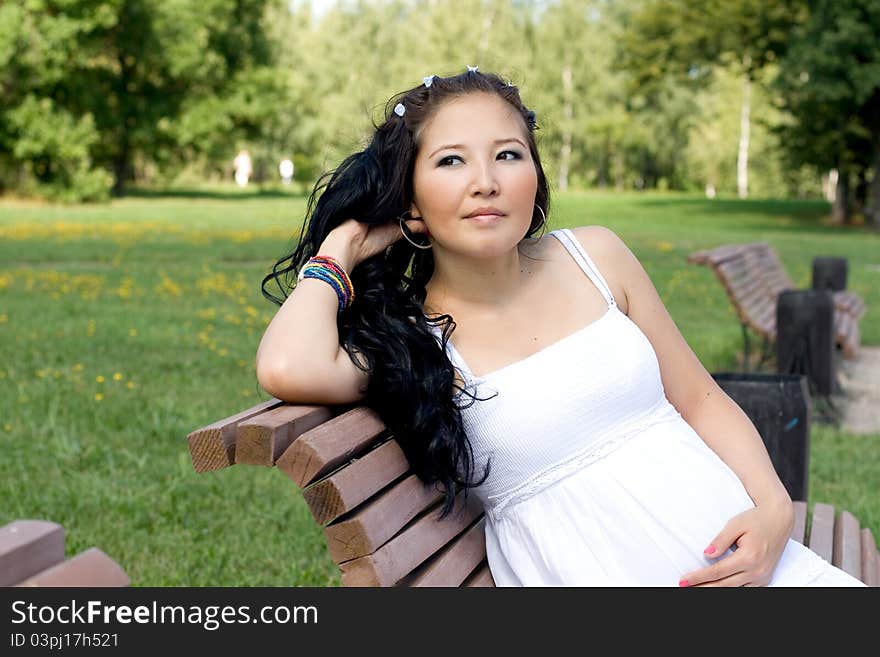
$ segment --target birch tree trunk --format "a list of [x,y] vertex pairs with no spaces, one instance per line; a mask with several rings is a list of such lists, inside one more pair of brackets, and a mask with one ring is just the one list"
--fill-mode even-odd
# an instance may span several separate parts
[[496,10],[494,4],[490,2],[483,14],[483,18],[481,30],[480,40],[478,48],[478,61],[482,62],[489,48],[489,39],[494,21]]
[[747,54],[743,59],[743,63],[745,71],[743,75],[743,88],[740,121],[740,134],[737,164],[737,183],[738,197],[744,199],[748,197],[748,156],[750,133],[750,111],[751,83],[748,71],[748,67],[750,63],[750,58]]
[[563,192],[568,189],[568,181],[570,162],[572,139],[573,99],[573,82],[571,65],[567,64],[562,68],[563,102],[563,112],[562,141],[559,162],[558,189]]

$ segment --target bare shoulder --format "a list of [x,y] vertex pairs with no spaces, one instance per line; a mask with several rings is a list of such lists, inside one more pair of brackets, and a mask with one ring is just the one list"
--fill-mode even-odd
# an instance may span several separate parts
[[627,287],[627,281],[631,274],[633,261],[635,257],[621,238],[611,229],[601,225],[586,225],[572,228],[572,233],[593,261],[607,282],[621,311],[628,314],[628,304],[626,292]]
[[572,228],[571,230],[585,248],[589,246],[591,257],[610,251],[616,251],[627,248],[623,241],[614,231],[607,227],[600,225],[585,225]]

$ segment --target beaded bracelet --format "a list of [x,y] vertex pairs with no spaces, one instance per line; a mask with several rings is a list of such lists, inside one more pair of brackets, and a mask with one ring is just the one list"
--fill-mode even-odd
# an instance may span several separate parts
[[325,281],[332,286],[338,297],[338,312],[350,306],[354,299],[354,289],[351,281],[346,271],[336,259],[329,256],[318,255],[309,259],[300,271],[297,280],[301,281],[306,278],[313,278]]

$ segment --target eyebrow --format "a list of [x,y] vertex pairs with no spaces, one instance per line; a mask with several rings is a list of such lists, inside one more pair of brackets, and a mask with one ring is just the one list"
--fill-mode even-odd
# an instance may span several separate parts
[[[466,147],[461,144],[451,144],[442,146],[436,150],[427,157],[431,158],[437,153],[445,149],[463,149]],[[499,139],[492,142],[493,145],[497,145],[513,141],[517,142],[524,147],[527,147],[520,139],[516,138],[506,138],[504,139]]]

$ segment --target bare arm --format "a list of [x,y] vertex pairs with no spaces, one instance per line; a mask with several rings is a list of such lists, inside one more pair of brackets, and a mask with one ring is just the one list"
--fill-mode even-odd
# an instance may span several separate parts
[[[363,399],[368,381],[368,374],[359,369],[340,345],[337,324],[338,299],[332,287],[322,280],[306,278],[297,284],[266,328],[256,353],[256,368],[258,381],[265,391],[280,399],[294,403],[337,404],[351,403]],[[329,233],[317,253],[335,257],[347,272],[351,272],[359,263],[386,248],[401,236],[396,222],[371,227],[354,220],[348,220]],[[413,220],[406,224],[416,233],[425,229],[421,221]]]
[[[271,395],[289,402],[306,403],[338,404],[354,401],[361,397],[366,386],[366,375],[356,368],[340,345],[336,322],[338,299],[334,289],[324,281],[306,278],[298,283],[276,313],[264,333],[256,353],[256,370],[259,384]],[[352,271],[354,257],[348,244],[338,236],[331,233],[319,249],[319,253],[336,258],[348,272]]]
[[622,241],[610,230],[600,227],[589,227],[578,230],[589,231],[582,241],[592,245],[598,243],[603,262],[614,262],[613,269],[625,292],[628,315],[650,341],[658,359],[664,390],[668,399],[705,443],[735,472],[756,506],[730,519],[706,549],[706,556],[719,557],[734,543],[740,547],[735,553],[699,570],[682,574],[682,585],[723,586],[766,585],[770,580],[791,532],[794,517],[792,501],[774,469],[762,439],[749,418],[735,402],[729,398],[705,369],[679,332],[643,267]]
[[696,356],[679,331],[642,265],[620,238],[610,230],[596,225],[575,230],[589,232],[589,236],[579,237],[584,244],[600,245],[602,259],[614,263],[614,268],[625,290],[628,316],[642,331],[650,341],[658,358],[665,395],[686,421],[738,476],[755,503],[779,505],[781,512],[792,503],[773,467],[762,439],[747,415],[718,385]]

